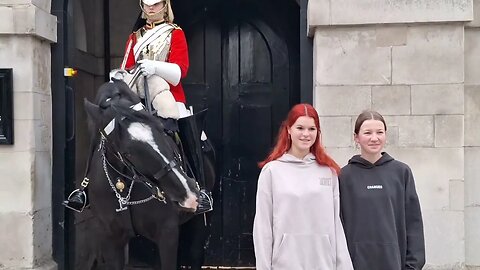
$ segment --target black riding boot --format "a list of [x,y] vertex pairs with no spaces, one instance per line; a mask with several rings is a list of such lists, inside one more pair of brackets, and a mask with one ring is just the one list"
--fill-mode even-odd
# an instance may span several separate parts
[[64,206],[77,212],[81,212],[83,211],[87,204],[87,196],[85,190],[76,189],[68,196],[67,200],[63,201],[63,203],[62,203]]
[[213,210],[213,201],[211,192],[206,189],[206,182],[204,168],[204,163],[201,139],[202,128],[205,117],[206,111],[205,110],[188,117],[178,119],[179,133],[185,154],[193,171],[194,176],[200,187],[200,193],[197,210],[194,214],[199,214],[211,211]]

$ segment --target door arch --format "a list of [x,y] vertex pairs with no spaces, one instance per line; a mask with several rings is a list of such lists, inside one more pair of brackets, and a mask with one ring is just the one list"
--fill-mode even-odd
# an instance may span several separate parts
[[241,266],[254,266],[255,262],[251,232],[255,210],[256,185],[259,172],[257,165],[267,154],[273,143],[281,121],[285,116],[292,104],[298,103],[300,98],[299,49],[299,7],[295,1],[281,3],[266,1],[235,1],[223,2],[207,1],[196,6],[182,5],[180,1],[174,4],[176,20],[186,33],[190,57],[190,71],[183,83],[189,104],[200,109],[209,108],[207,127],[208,136],[213,140],[220,161],[216,164],[219,176],[214,193],[214,211],[210,218],[211,236],[207,246],[206,265]]
[[[301,8],[295,0],[279,1],[208,0],[204,1],[173,1],[176,21],[185,31],[188,41],[191,66],[184,85],[189,103],[197,110],[209,107],[207,131],[216,146],[219,158],[217,169],[219,173],[218,185],[214,191],[215,201],[215,210],[210,220],[212,233],[207,250],[206,265],[247,266],[254,265],[253,245],[251,235],[251,225],[254,214],[256,183],[259,171],[255,163],[264,158],[272,144],[280,123],[291,105],[300,101],[300,53],[300,41],[305,33],[300,26]],[[70,1],[52,0],[52,13],[59,17],[59,43],[52,50],[52,79],[52,95],[56,95],[53,114],[58,118],[54,123],[54,136],[58,142],[54,155],[54,205],[59,206],[54,208],[54,255],[60,269],[69,265],[79,250],[73,250],[73,244],[68,237],[68,233],[74,231],[74,225],[68,223],[63,207],[59,204],[67,192],[72,189],[71,178],[65,178],[66,174],[71,175],[76,163],[79,170],[83,169],[85,157],[79,157],[81,151],[67,153],[64,130],[73,124],[72,118],[65,118],[65,86],[70,83],[62,77],[63,67],[78,60],[96,65],[81,64],[80,75],[69,82],[78,90],[87,91],[86,95],[94,95],[95,86],[102,82],[104,75],[100,65],[103,52],[112,44],[112,69],[122,56],[115,52],[118,43],[113,43],[117,29],[131,29],[131,23],[138,14],[137,5],[129,0],[110,0],[82,2],[85,10],[96,10],[88,16],[107,16],[103,21],[109,21],[108,16],[119,16],[101,10],[114,3],[123,18],[128,12],[130,20],[115,21],[110,26],[105,44],[88,49],[88,54],[83,53],[69,54],[68,33],[68,22],[73,22],[72,18],[67,16],[66,7]],[[73,146],[84,140],[78,132],[68,144]],[[93,36],[99,37],[104,29],[91,28]],[[78,160],[72,160],[76,153]],[[78,113],[83,108],[78,106]]]

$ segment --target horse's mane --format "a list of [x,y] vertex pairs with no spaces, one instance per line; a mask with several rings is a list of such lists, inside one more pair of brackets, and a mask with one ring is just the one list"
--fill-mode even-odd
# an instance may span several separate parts
[[163,131],[164,127],[160,120],[156,117],[143,110],[139,111],[134,110],[129,107],[119,104],[114,104],[116,105],[112,105],[112,109],[116,112],[115,114],[119,113],[118,114],[118,116],[124,117],[129,120],[133,122],[139,122],[144,123],[157,129],[158,130]]

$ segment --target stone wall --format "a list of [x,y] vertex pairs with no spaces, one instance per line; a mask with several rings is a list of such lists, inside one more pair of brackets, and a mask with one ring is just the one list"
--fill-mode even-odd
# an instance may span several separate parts
[[0,166],[1,178],[0,201],[0,246],[4,247],[0,253],[0,269],[54,269],[55,265],[51,259],[52,248],[51,239],[51,184],[52,150],[51,101],[51,63],[50,44],[56,41],[56,18],[50,14],[50,1],[42,0],[3,0],[0,4],[0,17],[2,21],[0,29],[0,68],[13,68],[14,130],[14,146],[0,145]]
[[480,229],[480,168],[479,164],[480,160],[480,61],[480,0],[474,0],[474,20],[466,25],[465,32],[465,102],[465,139],[464,143],[465,147],[464,151],[465,163],[465,221],[466,265],[471,266],[469,269],[480,270]]
[[435,1],[339,0],[310,0],[308,12],[309,34],[314,38],[314,104],[321,115],[323,140],[331,154],[343,165],[357,152],[353,142],[353,126],[357,115],[364,109],[375,109],[385,116],[388,127],[387,151],[396,158],[410,165],[414,174],[423,212],[427,254],[427,269],[464,269],[466,264],[473,267],[480,266],[479,256],[473,254],[480,249],[478,226],[480,221],[479,201],[480,187],[479,181],[480,171],[474,162],[480,160],[478,128],[473,125],[480,120],[480,88],[468,80],[478,80],[478,54],[474,51],[480,49],[474,26],[465,28],[465,23],[473,19],[473,2],[466,0]]

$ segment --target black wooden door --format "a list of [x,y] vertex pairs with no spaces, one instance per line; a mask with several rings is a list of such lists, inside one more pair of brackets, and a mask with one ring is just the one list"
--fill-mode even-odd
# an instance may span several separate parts
[[[256,184],[259,170],[255,164],[267,155],[281,122],[291,105],[299,101],[300,96],[299,69],[299,8],[295,0],[184,0],[173,2],[177,23],[184,29],[187,36],[191,64],[188,77],[183,81],[189,103],[197,111],[208,107],[209,111],[206,132],[216,147],[218,160],[216,166],[218,177],[214,191],[215,209],[209,216],[211,236],[207,245],[206,265],[241,266],[254,266],[254,257],[251,231],[254,214]],[[72,150],[58,149],[65,152],[67,163],[71,165],[66,182],[75,178],[81,180],[85,164],[87,144],[86,129],[81,101],[85,97],[92,98],[98,85],[103,79],[96,65],[80,64],[94,62],[94,55],[69,48],[70,64],[84,67],[72,82],[76,93],[70,100],[77,105],[76,122],[74,136],[66,136]],[[75,248],[64,256],[65,263],[60,268],[75,269],[73,258],[78,262],[85,259],[92,241],[84,236],[89,227],[90,217],[88,212],[73,218],[73,213],[68,212],[65,222],[71,221],[71,226],[67,226],[70,241],[75,243]],[[64,195],[61,189],[55,203],[61,207],[56,213],[63,212],[60,202]],[[56,243],[56,252],[64,252],[60,238]],[[63,186],[66,173],[57,177]],[[61,228],[63,215],[55,219]],[[67,185],[66,191],[70,191],[74,187]],[[64,67],[63,62],[56,67]]]
[[[298,102],[298,47],[292,38],[298,37],[298,24],[291,25],[286,22],[298,18],[298,9],[284,8],[295,14],[288,20],[277,9],[283,5],[277,3],[277,8],[269,11],[257,3],[234,1],[228,3],[207,1],[195,6],[178,4],[174,7],[176,11],[176,20],[185,31],[189,47],[190,65],[189,75],[184,82],[188,102],[198,110],[208,107],[207,133],[216,147],[218,160],[217,165],[218,178],[214,193],[214,211],[210,216],[211,236],[208,242],[205,265],[246,266],[254,266],[255,261],[253,252],[252,229],[255,207],[256,186],[259,170],[256,163],[265,158],[272,145],[280,124],[292,103]],[[281,32],[282,23],[289,24]]]

